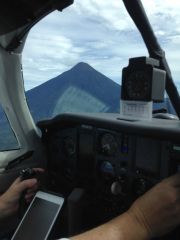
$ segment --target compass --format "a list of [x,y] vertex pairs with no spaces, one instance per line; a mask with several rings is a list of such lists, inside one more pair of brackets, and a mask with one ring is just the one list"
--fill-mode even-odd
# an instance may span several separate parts
[[122,100],[135,101],[145,101],[150,102],[148,101],[160,102],[164,100],[165,80],[166,75],[165,71],[162,70],[158,68],[159,66],[159,61],[155,59],[144,57],[140,57],[136,58],[133,58],[129,60],[129,65],[125,68],[123,70],[122,75],[121,98]]

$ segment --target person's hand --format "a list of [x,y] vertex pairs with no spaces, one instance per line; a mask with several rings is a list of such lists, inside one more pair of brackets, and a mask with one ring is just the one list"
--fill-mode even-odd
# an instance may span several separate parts
[[[0,213],[1,217],[5,217],[10,215],[14,213],[18,210],[19,206],[19,201],[23,192],[23,191],[27,190],[25,197],[26,201],[28,202],[30,201],[37,190],[39,185],[38,181],[34,178],[22,181],[21,180],[19,176],[13,183],[10,187],[5,193],[0,196]],[[40,168],[35,168],[34,170],[37,172],[44,172],[44,170]]]
[[167,233],[175,228],[180,222],[180,173],[173,176],[164,180],[158,184],[149,191],[143,195],[143,196],[136,200],[129,210],[128,213],[135,221],[139,222],[142,227],[147,231],[147,235],[151,238],[160,236]]

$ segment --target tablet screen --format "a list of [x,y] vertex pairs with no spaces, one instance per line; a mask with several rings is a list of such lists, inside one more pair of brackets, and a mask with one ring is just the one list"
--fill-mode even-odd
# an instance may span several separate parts
[[54,222],[58,212],[59,211],[61,207],[59,204],[51,202],[47,200],[36,197],[35,198],[20,224],[12,239],[15,240],[30,240],[35,239],[42,240],[46,239],[49,232]]

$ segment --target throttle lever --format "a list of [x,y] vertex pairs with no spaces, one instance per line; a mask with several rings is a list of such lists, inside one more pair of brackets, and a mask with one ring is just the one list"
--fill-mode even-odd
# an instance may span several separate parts
[[[33,169],[29,168],[24,168],[26,169],[22,169],[19,174],[19,176],[22,182],[23,181],[29,179],[35,178],[37,174],[36,173]],[[25,201],[25,197],[27,190],[24,190],[21,195],[21,196],[19,200],[19,217],[21,220],[21,216],[22,217],[27,206],[27,203]]]
[[20,177],[21,181],[33,178],[36,176],[36,173],[33,169],[29,168],[25,168],[27,169],[22,169],[20,172]]

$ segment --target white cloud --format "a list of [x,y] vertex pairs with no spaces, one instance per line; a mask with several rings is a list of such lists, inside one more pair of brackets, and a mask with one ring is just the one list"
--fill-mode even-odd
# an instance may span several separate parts
[[[118,0],[82,0],[75,0],[75,3],[61,13],[55,12],[48,16],[35,26],[30,33],[27,41],[23,55],[23,60],[25,83],[26,89],[40,84],[58,75],[67,70],[80,61],[85,61],[98,70],[112,79],[119,82],[121,75],[121,69],[128,64],[128,58],[143,55],[148,55],[143,42],[134,24],[126,12],[122,1]],[[158,38],[161,43],[163,48],[167,53],[168,59],[176,81],[180,81],[179,77],[180,71],[179,63],[180,54],[177,52],[180,47],[180,0],[165,0],[142,0],[143,3]]]
[[101,0],[97,1],[95,0],[87,0],[83,1],[77,1],[76,8],[79,14],[83,14],[85,13],[95,19],[97,18],[101,19],[102,23],[108,27],[113,28],[119,30],[129,29],[132,25],[130,24],[131,20],[128,16],[127,12],[123,11],[125,8],[122,2],[123,1],[114,0],[116,1],[106,0],[107,1]]

